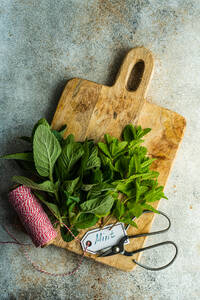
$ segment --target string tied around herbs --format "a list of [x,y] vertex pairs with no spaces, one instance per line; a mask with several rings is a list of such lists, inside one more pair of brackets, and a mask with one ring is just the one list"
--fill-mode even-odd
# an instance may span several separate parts
[[[81,244],[81,241],[73,233],[67,225],[58,221],[52,225],[42,207],[35,196],[31,192],[29,188],[25,186],[20,186],[14,190],[9,193],[9,200],[12,205],[16,211],[21,221],[28,233],[36,247],[41,247],[48,243],[58,235],[53,226],[58,223],[63,226],[68,230],[75,240]],[[26,248],[26,246],[31,246],[31,244],[22,243],[10,232],[6,226],[3,226],[8,235],[14,240],[10,241],[0,241],[0,244],[15,244],[21,247],[25,256],[27,260],[32,266],[36,270],[41,273],[51,276],[67,276],[74,275],[81,265],[84,257],[87,251],[88,246],[87,244],[85,248],[82,255],[79,260],[76,267],[71,271],[63,273],[55,273],[49,272],[43,269],[38,265],[32,261]]]

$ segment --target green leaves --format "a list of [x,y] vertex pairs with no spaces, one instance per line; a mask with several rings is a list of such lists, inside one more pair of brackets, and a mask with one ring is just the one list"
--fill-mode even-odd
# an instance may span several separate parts
[[27,178],[23,176],[13,176],[12,180],[17,183],[20,184],[24,185],[32,189],[44,191],[48,192],[53,193],[55,192],[55,188],[54,184],[50,181],[45,181],[41,183],[36,183],[28,178]]
[[132,202],[128,202],[127,207],[129,210],[129,214],[133,214],[132,215],[138,218],[143,212],[143,209],[144,211],[143,205],[142,205],[138,203]]
[[51,129],[53,130],[51,130],[52,132],[55,136],[59,142],[60,143],[62,143],[64,139],[63,140],[63,136],[67,126],[65,124],[64,127],[63,125],[59,131]]
[[126,223],[124,224],[129,224],[135,227],[137,227],[136,223],[132,220],[134,216],[133,214],[131,215],[130,211],[128,211],[126,206],[125,206],[124,202],[118,199],[115,207],[113,211],[113,216],[114,216],[121,222]]
[[62,150],[61,154],[57,162],[57,173],[60,179],[63,180],[70,179],[70,174],[74,174],[76,169],[76,165],[82,156],[83,156],[84,152],[83,146],[79,143],[74,141],[74,137],[73,135],[69,135],[65,141]]
[[125,141],[121,142],[117,139],[113,137],[112,138],[109,134],[105,134],[104,137],[106,144],[99,142],[98,145],[99,149],[107,156],[110,158],[115,159],[121,154],[124,153],[125,148],[126,148],[128,143]]
[[116,161],[115,166],[115,170],[120,173],[122,179],[127,177],[127,175],[129,168],[129,164],[130,160],[129,158],[125,156],[122,156]]
[[33,140],[35,133],[36,129],[41,125],[45,126],[46,128],[50,129],[50,125],[49,124],[45,118],[43,118],[39,120],[34,126],[32,132],[31,139]]
[[144,199],[147,202],[154,202],[160,200],[162,198],[168,199],[167,198],[164,194],[163,189],[163,188],[164,187],[160,186],[158,187],[154,189],[153,189],[147,193],[145,194]]
[[81,213],[78,219],[75,224],[76,228],[81,229],[85,229],[93,226],[98,222],[99,218],[92,213]]
[[122,133],[122,136],[125,141],[130,142],[134,140],[140,139],[145,135],[151,131],[151,129],[150,128],[142,129],[141,126],[135,127],[131,124],[127,125],[126,125]]
[[114,139],[110,145],[110,151],[113,158],[118,158],[116,157],[120,154],[122,154],[122,153],[125,149],[127,145],[127,142],[126,141],[122,142],[120,142],[116,139]]
[[[61,217],[59,209],[57,205],[53,203],[48,202],[44,200],[42,200],[42,201],[49,209],[56,218],[61,221]],[[41,199],[39,200],[41,201]]]
[[63,185],[63,189],[70,195],[72,195],[74,192],[77,185],[79,181],[79,177],[75,178],[77,179],[72,180],[64,181]]
[[117,219],[121,220],[122,216],[126,213],[125,212],[126,209],[124,204],[119,198],[116,202],[116,205],[114,209],[113,214]]
[[164,197],[163,188],[158,186],[156,177],[157,178],[160,173],[150,170],[150,167],[155,159],[150,159],[147,155],[147,148],[140,146],[143,141],[142,139],[151,129],[147,128],[142,130],[141,126],[135,127],[130,124],[125,127],[122,133],[122,137],[124,141],[120,141],[112,137],[107,134],[104,136],[105,144],[101,143],[98,144],[100,151],[100,155],[104,172],[107,176],[106,179],[110,181],[115,186],[115,190],[121,195],[120,199],[115,200],[114,210],[113,208],[110,213],[120,221],[135,226],[137,225],[131,220],[135,217],[139,217],[146,208],[155,212],[157,211],[148,203],[156,201]]
[[111,157],[109,150],[107,146],[107,145],[102,142],[100,142],[99,141],[98,146],[100,149],[106,156]]
[[85,212],[86,213],[92,213],[98,216],[106,216],[110,211],[113,205],[114,201],[114,199],[111,194],[106,194],[108,195],[102,195],[96,198],[88,200],[84,202],[80,205],[81,211]]
[[[70,232],[69,232],[67,228],[63,226],[63,227],[60,228],[60,230],[62,238],[65,242],[69,242],[73,240],[74,238]],[[76,236],[80,233],[79,232],[76,227],[72,228],[71,230],[74,236]]]
[[52,180],[53,172],[53,167],[61,152],[61,148],[59,143],[55,136],[54,135],[47,126],[43,125],[39,125],[36,130],[34,135],[33,144],[33,152],[35,165],[38,172],[41,176],[48,177]]
[[151,165],[156,159],[147,159],[147,160],[143,162],[140,166],[140,170],[141,169],[145,168]]
[[33,159],[33,153],[31,152],[28,152],[24,153],[18,153],[5,155],[0,157],[0,159],[13,159],[18,160],[31,161],[32,163]]
[[101,164],[101,161],[99,157],[98,156],[98,151],[97,147],[94,147],[92,150],[90,155],[88,159],[86,164],[86,168],[87,170],[95,168],[99,168]]
[[34,127],[32,132],[31,137],[22,137],[22,139],[29,142],[33,150],[32,152],[19,153],[6,155],[0,158],[11,159],[15,159],[20,166],[34,176],[30,179],[22,176],[14,176],[13,179],[16,183],[22,184],[33,189],[36,196],[47,208],[51,218],[56,219],[60,222],[60,228],[62,239],[68,242],[74,239],[70,232],[63,226],[64,222],[72,231],[75,236],[79,233],[78,229],[85,229],[95,225],[101,217],[110,215],[114,217],[119,221],[133,226],[137,226],[133,219],[140,217],[144,210],[150,210],[157,213],[151,203],[166,197],[163,191],[163,187],[158,185],[157,177],[160,174],[150,169],[155,159],[150,159],[147,155],[147,148],[141,146],[142,139],[150,130],[149,128],[143,129],[139,126],[127,125],[122,132],[122,141],[107,134],[104,135],[104,142],[100,142],[96,144],[91,140],[86,140],[83,142],[76,142],[72,134],[68,135],[66,139],[63,138],[66,126],[58,130],[51,129],[49,123],[44,119],[40,119]]

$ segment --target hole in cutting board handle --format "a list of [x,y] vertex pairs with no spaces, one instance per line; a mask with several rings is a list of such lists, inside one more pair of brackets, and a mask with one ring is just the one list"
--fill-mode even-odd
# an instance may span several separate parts
[[128,91],[136,91],[138,88],[141,82],[143,75],[145,67],[145,64],[143,60],[139,60],[134,66],[129,76],[126,87]]

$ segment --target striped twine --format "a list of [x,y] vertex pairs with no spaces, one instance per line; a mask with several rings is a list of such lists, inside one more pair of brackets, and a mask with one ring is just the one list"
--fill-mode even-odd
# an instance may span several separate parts
[[[25,186],[21,186],[16,189],[10,192],[9,199],[11,203],[15,209],[19,217],[36,247],[40,247],[44,245],[56,237],[57,233],[53,227],[42,207],[34,195],[32,194],[30,189]],[[56,277],[61,276],[65,276],[74,275],[81,265],[86,252],[89,245],[87,245],[82,254],[76,267],[71,271],[63,273],[55,273],[49,272],[43,269],[31,260],[27,250],[25,247],[32,245],[30,244],[22,243],[8,230],[6,226],[3,226],[8,235],[14,240],[12,241],[0,241],[0,244],[15,244],[21,247],[25,256],[27,260],[32,266],[36,270],[47,275]],[[67,229],[77,242],[78,241],[81,245],[81,241],[77,238],[66,224],[60,223],[62,225],[67,228]],[[55,224],[60,222],[57,221]]]

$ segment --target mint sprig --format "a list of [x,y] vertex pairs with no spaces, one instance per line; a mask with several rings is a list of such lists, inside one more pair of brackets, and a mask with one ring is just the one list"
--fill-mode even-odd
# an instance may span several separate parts
[[32,151],[23,153],[10,154],[0,157],[6,159],[10,159],[21,160],[21,165],[26,171],[30,171],[32,177],[28,178],[23,176],[14,176],[13,181],[27,186],[31,188],[37,197],[47,208],[54,218],[60,222],[62,238],[66,241],[71,241],[73,238],[66,231],[62,224],[63,223],[70,227],[75,235],[79,234],[79,229],[89,228],[97,223],[102,217],[104,225],[111,216],[115,217],[119,221],[136,227],[136,223],[131,219],[140,217],[144,210],[151,210],[157,212],[151,205],[151,203],[167,197],[164,195],[163,187],[158,185],[157,177],[159,173],[151,170],[151,166],[155,159],[150,159],[147,155],[147,148],[140,146],[143,142],[142,138],[152,129],[143,129],[139,126],[128,125],[123,129],[121,140],[120,140],[105,133],[104,141],[96,144],[91,140],[86,140],[83,142],[77,142],[72,134],[68,135],[66,139],[63,138],[65,127],[59,131],[53,130],[45,119],[41,119],[36,124],[33,129],[31,137],[21,137],[32,145]]

